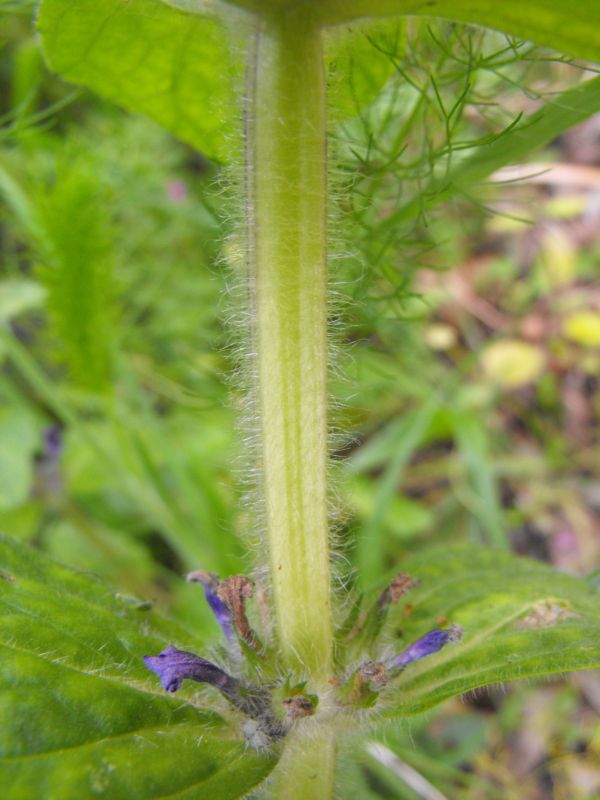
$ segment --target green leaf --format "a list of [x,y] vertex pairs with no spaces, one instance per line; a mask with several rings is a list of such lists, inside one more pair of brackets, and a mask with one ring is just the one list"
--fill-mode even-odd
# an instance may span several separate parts
[[[394,47],[394,52],[399,48],[396,41],[404,32],[404,27],[396,24],[392,31],[387,30],[388,26],[375,29],[371,26],[364,31],[360,25],[357,30],[347,30],[341,38],[335,32],[331,41],[327,41],[326,52],[328,64],[328,89],[330,112],[334,120],[338,123],[356,115],[374,99],[394,72],[394,65],[386,50]],[[392,46],[388,42],[389,37],[395,42]]]
[[455,159],[449,173],[440,178],[434,178],[420,195],[404,205],[391,215],[387,223],[391,228],[402,220],[414,218],[420,211],[424,197],[427,206],[431,207],[456,195],[464,194],[476,187],[494,172],[502,167],[519,163],[535,152],[543,148],[567,130],[600,111],[600,76],[583,82],[548,100],[539,110],[517,122],[514,126],[483,144],[477,146],[462,159]]
[[600,4],[595,0],[581,0],[573,7],[560,0],[505,0],[501,4],[486,0],[387,0],[314,0],[321,24],[328,25],[342,24],[358,18],[383,17],[403,14],[438,17],[492,28],[520,38],[530,40],[576,57],[592,60],[600,60]]
[[0,407],[0,509],[9,509],[17,507],[26,501],[31,489],[33,478],[33,456],[39,442],[39,438],[33,415],[26,407],[14,404]]
[[464,634],[460,642],[448,645],[441,651],[409,666],[390,685],[385,694],[385,714],[393,716],[421,712],[448,698],[482,686],[513,679],[600,667],[600,592],[584,581],[556,572],[546,565],[495,550],[464,546],[453,548],[441,548],[423,553],[402,565],[404,570],[422,582],[410,595],[411,613],[406,618],[403,602],[392,607],[386,624],[387,634],[396,636],[400,628],[403,635],[390,646],[397,652],[439,624],[440,616],[463,627]]
[[0,281],[0,323],[5,323],[26,312],[39,309],[43,304],[46,294],[45,290],[38,282],[24,278],[6,278]]
[[114,294],[112,238],[114,234],[111,222],[107,192],[95,173],[83,164],[75,162],[69,164],[67,169],[59,169],[53,186],[38,198],[38,218],[44,233],[40,256],[43,263],[37,272],[48,291],[48,310],[53,329],[60,341],[60,357],[66,364],[74,381],[84,388],[98,392],[108,391],[111,387],[113,338],[115,317],[113,310]]
[[478,147],[456,166],[445,180],[446,186],[444,194],[464,190],[482,180],[495,171],[506,165],[519,163],[532,153],[544,147],[562,133],[593,115],[600,109],[600,76],[583,82],[548,100],[540,110],[522,120],[510,130],[488,143]]
[[487,542],[496,547],[507,549],[508,543],[503,518],[499,488],[491,463],[491,458],[488,433],[484,424],[474,416],[472,411],[456,411],[452,416],[453,429],[456,445],[460,459],[466,470],[469,489],[469,509],[480,524]]
[[216,713],[201,708],[213,699],[212,689],[201,693],[185,684],[175,698],[166,694],[142,662],[142,655],[159,653],[168,643],[198,652],[202,644],[187,632],[115,594],[91,576],[77,574],[49,560],[27,546],[0,537],[0,780],[6,800],[28,800],[33,797],[73,798],[104,797],[114,800],[211,797],[220,800],[242,797],[269,773],[276,759],[270,754],[253,752]]
[[372,586],[384,568],[384,556],[387,532],[384,523],[395,497],[406,467],[425,436],[433,417],[439,406],[439,398],[434,396],[420,408],[405,417],[398,432],[392,457],[380,481],[373,503],[373,511],[362,532],[357,545],[356,559],[360,572],[360,578],[364,587]]
[[0,193],[42,265],[36,272],[47,290],[33,282],[11,281],[6,287],[9,294],[0,301],[0,321],[11,313],[17,314],[46,300],[53,331],[59,341],[59,357],[68,367],[74,381],[84,388],[100,392],[108,390],[112,371],[115,314],[113,313],[112,240],[114,234],[107,191],[95,171],[83,161],[71,157],[57,167],[51,186],[21,183],[5,169],[0,168]]
[[229,140],[235,118],[232,88],[234,66],[230,56],[225,32],[217,20],[210,17],[187,13],[155,0],[43,0],[37,23],[49,67],[74,83],[82,84],[131,111],[143,113],[208,156],[220,160],[227,160],[232,146]]

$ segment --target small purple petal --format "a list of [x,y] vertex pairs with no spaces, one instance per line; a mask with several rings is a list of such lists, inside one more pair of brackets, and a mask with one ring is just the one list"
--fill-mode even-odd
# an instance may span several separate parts
[[410,645],[401,653],[386,662],[385,666],[387,670],[403,669],[409,664],[419,660],[437,652],[443,648],[447,643],[458,641],[462,635],[462,629],[457,625],[453,625],[446,629],[435,629],[429,632],[424,636]]
[[218,688],[226,694],[237,687],[237,681],[214,664],[192,653],[171,646],[166,649],[158,656],[145,656],[143,660],[146,666],[158,675],[165,690],[169,692],[176,692],[184,679],[208,683]]
[[204,588],[205,598],[226,638],[230,643],[235,639],[232,620],[232,615],[229,609],[221,599],[218,594],[218,590],[220,582],[218,576],[213,573],[198,570],[188,574],[187,581],[201,583]]
[[223,602],[217,593],[205,586],[205,597],[219,625],[228,641],[233,641],[234,635],[231,616],[231,612]]

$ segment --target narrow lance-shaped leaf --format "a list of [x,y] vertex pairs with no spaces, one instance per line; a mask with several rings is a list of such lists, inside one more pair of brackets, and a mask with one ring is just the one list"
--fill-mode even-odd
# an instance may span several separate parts
[[[403,601],[391,607],[386,622],[388,651],[373,656],[381,661],[394,662],[394,653],[400,653],[441,622],[460,626],[463,632],[461,640],[406,667],[397,678],[390,681],[379,700],[387,715],[418,713],[450,697],[481,686],[513,679],[600,667],[600,592],[584,581],[556,572],[546,565],[493,550],[463,546],[456,548],[439,548],[409,560],[403,566],[411,576],[420,580],[419,586],[411,591],[409,616]],[[397,638],[397,630],[402,630],[402,639]]]
[[198,684],[184,684],[175,697],[163,692],[142,657],[174,645],[202,652],[202,643],[185,631],[113,593],[91,577],[77,574],[48,560],[25,545],[0,538],[0,784],[6,800],[27,800],[33,797],[101,797],[120,800],[166,797],[181,798],[211,797],[220,800],[242,797],[268,774],[276,761],[274,754],[254,752],[218,714],[205,708],[207,702],[220,696],[210,687],[198,700]]
[[217,19],[209,16],[187,13],[156,0],[44,0],[40,8],[37,26],[50,67],[69,81],[86,86],[129,110],[143,113],[208,156],[220,160],[227,160],[234,143],[230,138],[235,118],[232,84],[234,67],[229,50],[226,32]]

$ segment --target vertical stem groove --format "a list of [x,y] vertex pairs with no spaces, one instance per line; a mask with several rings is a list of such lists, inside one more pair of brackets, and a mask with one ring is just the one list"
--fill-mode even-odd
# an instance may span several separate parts
[[325,92],[320,32],[311,26],[305,15],[268,24],[258,35],[251,89],[252,121],[248,151],[250,173],[249,208],[253,253],[254,325],[258,410],[261,427],[262,478],[273,593],[279,644],[288,667],[305,670],[315,682],[324,683],[331,671],[332,635],[327,505],[327,471],[326,388],[327,374],[326,305],[326,155]]

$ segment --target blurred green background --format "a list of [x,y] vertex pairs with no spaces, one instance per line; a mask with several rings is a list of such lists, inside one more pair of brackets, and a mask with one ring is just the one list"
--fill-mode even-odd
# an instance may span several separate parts
[[[542,559],[577,575],[600,569],[600,404],[597,388],[600,359],[600,116],[562,135],[520,171],[442,198],[444,177],[475,141],[489,141],[548,97],[586,78],[583,67],[493,34],[443,24],[411,21],[395,32],[361,34],[331,60],[333,193],[332,322],[332,449],[337,561],[346,581],[373,586],[399,569],[406,554],[435,542],[475,541]],[[226,173],[153,125],[60,82],[45,70],[32,29],[33,3],[0,1],[0,530],[32,543],[69,565],[100,575],[126,594],[153,601],[190,626],[211,631],[213,624],[193,587],[180,578],[190,568],[204,568],[226,575],[250,568],[257,546],[247,480],[238,348],[240,310],[231,287],[239,283],[233,192]],[[594,672],[538,686],[516,685],[481,691],[382,736],[391,752],[451,798],[600,798],[600,677]],[[362,753],[348,759],[346,795],[350,798],[436,798],[409,788],[395,767]],[[373,83],[373,102],[356,114],[352,89],[364,95]],[[353,67],[353,47],[369,53],[370,71]],[[352,77],[346,85],[339,80],[340,64]]]

